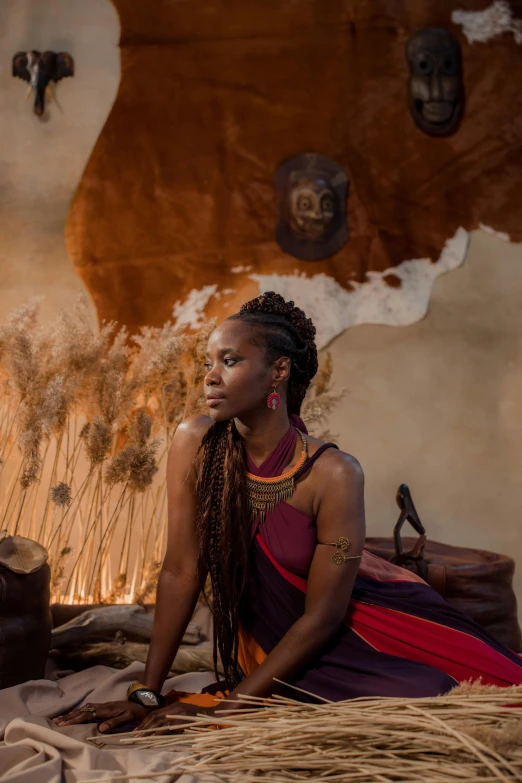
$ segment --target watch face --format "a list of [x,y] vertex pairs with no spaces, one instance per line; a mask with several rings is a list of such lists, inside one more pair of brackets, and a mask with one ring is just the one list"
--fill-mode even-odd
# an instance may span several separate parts
[[148,690],[140,690],[139,693],[140,702],[141,702],[143,706],[150,707],[154,707],[158,706],[158,700],[156,696],[152,691]]

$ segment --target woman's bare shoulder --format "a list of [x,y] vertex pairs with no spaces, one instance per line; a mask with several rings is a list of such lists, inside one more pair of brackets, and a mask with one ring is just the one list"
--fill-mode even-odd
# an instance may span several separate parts
[[195,414],[184,419],[177,427],[176,434],[179,432],[183,437],[202,438],[203,436],[214,423],[211,417],[201,414]]
[[183,453],[191,459],[197,454],[203,438],[213,424],[213,420],[207,416],[199,414],[190,416],[183,420],[177,427],[170,449],[170,454],[173,455]]
[[[351,482],[364,481],[364,475],[362,467],[356,457],[339,449],[333,448],[328,448],[318,458],[314,466],[316,473],[320,473],[322,477],[329,482],[342,480]],[[308,436],[309,452],[310,457],[324,444],[324,441]]]

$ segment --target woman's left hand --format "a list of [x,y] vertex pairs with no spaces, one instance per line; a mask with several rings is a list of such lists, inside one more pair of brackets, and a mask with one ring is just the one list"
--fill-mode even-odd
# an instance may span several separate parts
[[215,708],[213,707],[205,707],[179,702],[175,702],[162,708],[151,711],[142,722],[135,730],[136,734],[143,730],[164,727],[175,728],[177,724],[183,723],[183,720],[172,720],[167,718],[167,715],[177,715],[189,717],[204,714],[213,717]]

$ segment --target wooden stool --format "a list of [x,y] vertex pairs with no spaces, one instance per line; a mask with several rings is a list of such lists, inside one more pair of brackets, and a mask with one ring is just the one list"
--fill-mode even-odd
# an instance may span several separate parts
[[47,657],[49,652],[51,633],[50,590],[50,569],[47,560],[47,551],[39,544],[24,537],[7,535],[6,531],[0,531],[0,688],[7,688],[34,679],[40,679],[44,676]]

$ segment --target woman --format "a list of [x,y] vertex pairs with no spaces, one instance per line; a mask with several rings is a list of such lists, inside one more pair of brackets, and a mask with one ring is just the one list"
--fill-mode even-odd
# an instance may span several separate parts
[[460,681],[481,678],[483,683],[502,685],[522,682],[522,662],[463,614],[451,607],[417,576],[364,552],[365,529],[362,469],[355,458],[308,436],[298,412],[318,365],[314,326],[301,310],[271,291],[249,302],[212,333],[208,346],[205,386],[210,415],[190,417],[178,427],[168,459],[169,528],[167,549],[159,581],[154,626],[143,682],[131,688],[130,701],[90,705],[54,720],[60,726],[98,719],[102,733],[141,720],[140,729],[163,725],[166,713],[191,714],[226,708],[222,702],[216,706],[215,691],[196,695],[171,693],[168,706],[162,706],[161,690],[208,573],[212,579],[215,662],[219,652],[225,677],[217,681],[226,702],[242,694],[264,697],[276,692],[277,680],[292,684],[302,699],[312,698],[301,691],[336,701],[361,696],[419,697],[446,693]]

